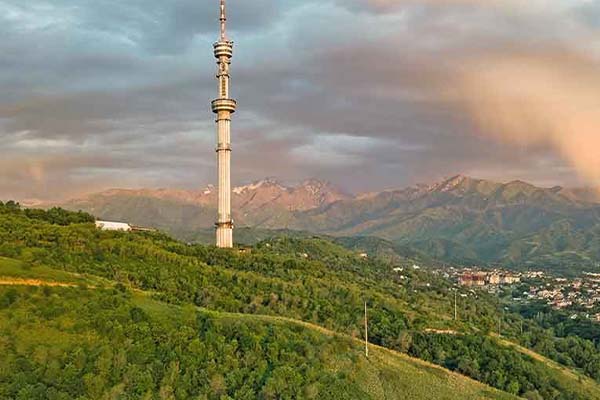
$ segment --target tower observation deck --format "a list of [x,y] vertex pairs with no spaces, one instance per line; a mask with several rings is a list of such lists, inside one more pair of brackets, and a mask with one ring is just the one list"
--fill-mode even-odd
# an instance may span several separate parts
[[217,144],[216,148],[218,176],[218,213],[216,225],[216,246],[222,248],[233,248],[233,221],[231,211],[231,116],[236,111],[237,102],[230,98],[230,66],[233,53],[233,42],[227,39],[226,26],[227,22],[225,0],[220,0],[220,38],[214,45],[214,55],[217,60],[218,97],[212,101],[212,111],[216,114],[217,134]]

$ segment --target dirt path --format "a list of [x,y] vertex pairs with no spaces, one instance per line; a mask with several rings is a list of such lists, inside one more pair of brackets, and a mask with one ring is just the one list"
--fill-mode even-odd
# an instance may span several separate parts
[[444,330],[429,328],[427,328],[423,330],[423,332],[428,333],[438,334],[449,335],[456,335],[454,336],[462,335],[462,333],[455,330],[452,330],[448,329]]
[[79,285],[70,283],[58,282],[46,281],[35,279],[24,279],[16,278],[0,277],[0,286],[39,286],[62,287],[76,287]]

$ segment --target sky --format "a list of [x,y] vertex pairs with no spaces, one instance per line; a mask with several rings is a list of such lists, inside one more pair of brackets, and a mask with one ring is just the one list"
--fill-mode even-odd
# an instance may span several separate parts
[[[243,184],[269,176],[292,182],[310,177],[328,180],[350,192],[362,192],[426,182],[457,174],[504,181],[519,179],[546,186],[600,185],[600,0],[228,0],[229,36],[236,43],[232,69],[232,91],[239,104],[232,126],[234,184]],[[209,101],[216,97],[215,64],[211,44],[218,38],[218,0],[0,0],[0,198],[57,200],[114,187],[200,188],[215,182],[215,127]]]

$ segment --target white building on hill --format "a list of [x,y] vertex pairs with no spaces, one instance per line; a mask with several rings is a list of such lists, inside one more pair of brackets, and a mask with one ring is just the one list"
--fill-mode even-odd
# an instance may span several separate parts
[[107,231],[124,231],[129,232],[133,230],[132,226],[126,223],[117,222],[103,221],[96,221],[96,227],[99,229]]

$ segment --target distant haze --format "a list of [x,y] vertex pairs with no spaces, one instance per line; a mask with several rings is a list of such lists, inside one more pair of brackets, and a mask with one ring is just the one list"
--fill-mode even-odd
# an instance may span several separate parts
[[[271,175],[292,181],[311,176],[329,180],[350,193],[426,182],[459,173],[503,181],[520,179],[544,186],[600,186],[600,2],[583,0],[484,1],[476,0],[228,0],[232,37],[235,41],[232,88],[240,106],[233,123],[233,180],[238,186]],[[215,181],[214,120],[208,105],[216,90],[212,44],[217,37],[218,1],[174,0],[91,1],[71,0],[0,0],[0,199],[65,199],[114,187],[156,187],[199,188]]]

